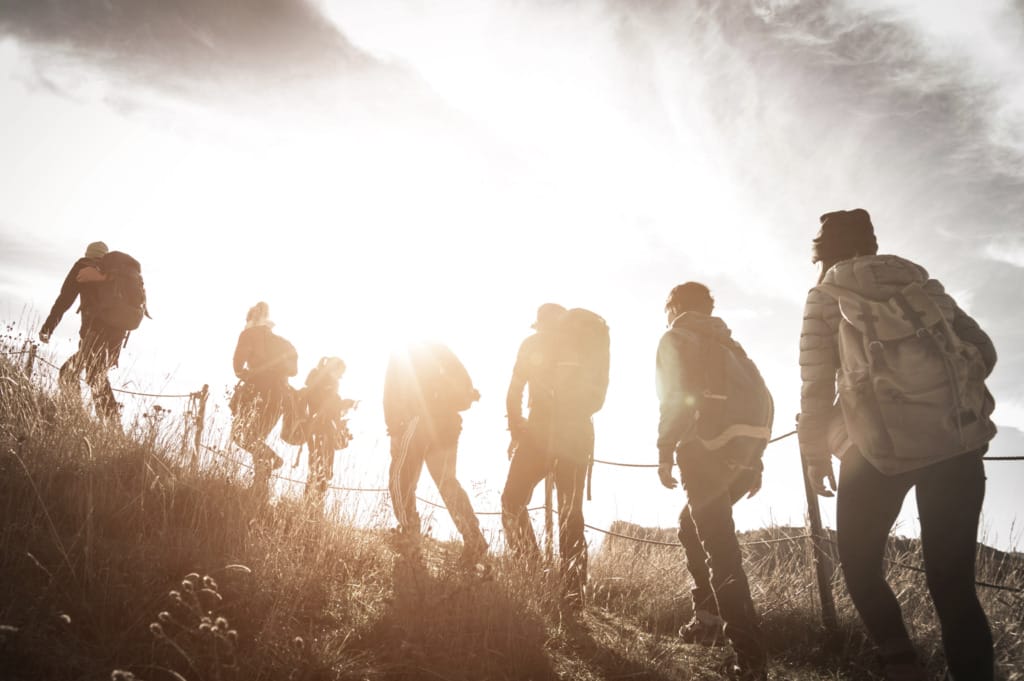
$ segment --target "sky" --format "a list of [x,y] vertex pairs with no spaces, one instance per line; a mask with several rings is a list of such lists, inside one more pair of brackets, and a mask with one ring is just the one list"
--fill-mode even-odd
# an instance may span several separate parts
[[[112,383],[152,392],[187,393],[209,383],[213,397],[212,433],[225,424],[224,396],[234,381],[230,358],[249,306],[265,299],[280,332],[299,347],[301,379],[322,355],[341,355],[349,366],[341,391],[363,401],[351,423],[357,439],[339,457],[337,483],[375,485],[385,478],[388,456],[378,401],[388,349],[418,337],[444,341],[462,358],[483,397],[466,415],[458,470],[480,510],[495,510],[507,467],[504,398],[515,354],[542,302],[587,307],[607,318],[612,333],[612,375],[606,407],[595,417],[598,459],[654,464],[657,415],[653,370],[666,293],[674,284],[696,279],[711,287],[721,315],[761,369],[776,399],[776,435],[791,431],[799,400],[798,340],[803,300],[817,273],[808,256],[820,213],[861,206],[871,211],[881,249],[922,263],[992,335],[1001,358],[990,380],[999,428],[991,455],[1020,455],[1024,439],[1024,335],[1017,308],[1024,271],[1024,10],[1019,2],[907,0],[755,0],[749,3],[498,0],[411,1],[0,0],[0,316],[31,336],[50,308],[68,268],[94,239],[134,255],[142,263],[152,316],[131,338]],[[684,494],[660,488],[653,470],[597,467],[585,515],[598,528],[617,519],[671,528]],[[804,506],[795,437],[768,448],[764,490],[735,509],[739,529],[803,522]],[[1023,463],[990,462],[983,522],[986,543],[1017,548]],[[71,310],[44,351],[57,363],[72,352],[78,324]],[[895,532],[916,535],[916,512],[909,498]],[[825,523],[834,522],[834,501],[822,500]]]

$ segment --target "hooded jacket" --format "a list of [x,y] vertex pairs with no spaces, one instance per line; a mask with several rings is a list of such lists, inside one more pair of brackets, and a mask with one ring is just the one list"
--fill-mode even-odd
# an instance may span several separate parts
[[[720,318],[695,312],[687,312],[674,321],[672,327],[663,335],[658,348],[656,366],[656,385],[660,406],[659,438],[657,443],[660,463],[671,463],[678,446],[697,440],[707,449],[714,450],[721,448],[737,437],[750,437],[766,441],[770,438],[773,410],[771,397],[760,374],[739,343],[733,339],[729,328]],[[707,351],[709,343],[724,349],[722,386],[707,386]],[[711,421],[711,412],[717,412],[717,416]]]
[[82,257],[75,262],[68,273],[62,285],[60,293],[53,305],[40,331],[48,335],[52,333],[59,324],[63,316],[78,297],[80,300],[80,308],[83,328],[97,321],[93,315],[96,301],[96,283],[79,283],[76,278],[81,270],[88,267],[97,267],[100,260]]
[[[827,465],[835,443],[829,444],[830,419],[837,418],[839,413],[833,406],[837,398],[837,373],[840,368],[838,337],[841,316],[837,300],[817,288],[809,290],[805,305],[800,343],[800,363],[802,383],[799,425],[799,441],[802,456],[806,464]],[[962,340],[977,347],[985,364],[987,377],[996,363],[996,352],[991,340],[973,319],[962,310],[937,280],[930,278],[925,268],[904,258],[892,255],[873,255],[853,258],[838,263],[827,272],[822,282],[851,290],[870,300],[885,301],[911,283],[919,283],[934,300],[945,318]],[[885,462],[886,471],[901,472],[893,469],[894,462]],[[873,452],[861,452],[868,460],[872,460]]]

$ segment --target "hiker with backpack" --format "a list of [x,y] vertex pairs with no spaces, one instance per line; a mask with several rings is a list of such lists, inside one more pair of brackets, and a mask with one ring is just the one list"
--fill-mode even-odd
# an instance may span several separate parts
[[271,471],[281,467],[283,460],[265,441],[281,417],[291,389],[287,380],[297,374],[297,352],[290,342],[273,332],[274,323],[269,318],[269,305],[261,301],[248,310],[245,327],[239,336],[233,358],[233,368],[238,380],[229,405],[233,416],[231,435],[233,441],[252,455],[254,472],[253,489],[263,492],[267,490]]
[[711,646],[723,644],[728,637],[736,653],[735,674],[738,679],[767,680],[767,655],[743,565],[731,507],[742,498],[754,496],[761,488],[762,456],[770,436],[774,413],[772,398],[758,370],[723,320],[713,315],[714,301],[707,287],[694,281],[673,287],[665,304],[668,326],[660,341],[656,361],[656,384],[660,407],[658,441],[659,463],[658,472],[662,485],[671,490],[679,485],[672,472],[676,464],[688,499],[680,514],[678,536],[685,553],[687,569],[693,580],[693,620],[679,631],[685,642]]
[[347,447],[352,437],[347,424],[347,414],[356,404],[354,400],[341,398],[338,393],[339,383],[346,369],[344,361],[337,357],[323,357],[307,376],[304,388],[296,393],[295,398],[300,401],[306,420],[304,428],[309,454],[309,468],[305,495],[319,506],[323,500],[333,475],[334,460],[336,451]]
[[995,365],[996,353],[990,338],[922,266],[895,255],[880,255],[870,215],[863,209],[825,213],[813,242],[812,261],[821,265],[818,283],[807,295],[800,344],[802,387],[799,442],[808,481],[818,494],[829,497],[837,490],[830,456],[842,452],[836,514],[838,552],[851,599],[876,646],[885,678],[894,681],[923,681],[927,676],[908,635],[897,598],[885,580],[884,560],[888,537],[908,491],[915,487],[926,578],[941,626],[950,680],[990,681],[994,674],[992,634],[974,586],[977,532],[985,489],[983,456],[996,429],[990,418],[995,402],[983,383]]
[[469,408],[480,397],[463,365],[452,351],[440,343],[422,342],[393,353],[387,366],[383,394],[384,417],[391,444],[389,487],[393,509],[398,523],[398,540],[404,544],[416,548],[421,536],[421,521],[416,505],[416,489],[424,464],[432,477],[457,529],[463,538],[464,548],[461,559],[465,566],[475,566],[485,557],[488,547],[468,495],[456,477],[457,448],[462,426],[461,412]]
[[[580,308],[567,310],[560,305],[548,303],[540,306],[533,328],[537,331],[523,341],[518,352],[506,398],[511,443],[509,450],[512,459],[502,497],[502,518],[508,544],[513,554],[535,565],[540,561],[540,552],[527,509],[536,485],[552,473],[557,494],[563,606],[576,611],[585,605],[588,555],[584,534],[583,500],[594,451],[593,415],[603,406],[608,384],[609,360],[609,336],[607,324],[600,316]],[[528,388],[528,416],[523,418],[523,397]]]
[[117,251],[109,251],[104,242],[92,242],[86,249],[85,256],[76,261],[66,277],[60,293],[39,332],[39,339],[47,344],[53,332],[77,297],[80,301],[81,326],[79,348],[59,369],[59,382],[62,392],[76,402],[80,400],[79,379],[84,369],[87,383],[91,389],[97,414],[113,421],[119,420],[119,407],[109,382],[108,371],[119,363],[120,352],[130,332],[138,327],[146,313],[146,297],[139,263],[132,257]]

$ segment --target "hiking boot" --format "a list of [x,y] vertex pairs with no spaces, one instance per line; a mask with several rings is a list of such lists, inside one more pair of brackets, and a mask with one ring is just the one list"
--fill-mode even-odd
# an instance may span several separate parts
[[684,643],[713,647],[725,645],[724,620],[720,617],[704,610],[697,610],[692,621],[680,628],[679,635]]
[[284,460],[278,455],[274,454],[271,462],[271,466],[272,470],[277,470],[283,466]]
[[736,661],[729,670],[729,678],[738,681],[769,681],[769,677],[767,667],[767,658],[762,654],[749,656],[737,651],[737,657]]

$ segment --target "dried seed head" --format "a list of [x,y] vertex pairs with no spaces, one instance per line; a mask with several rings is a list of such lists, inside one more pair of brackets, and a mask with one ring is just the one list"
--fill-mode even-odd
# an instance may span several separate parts
[[179,591],[175,590],[171,590],[170,592],[169,590],[169,596],[172,600],[179,601],[180,601],[181,597],[181,593]]
[[297,635],[292,641],[293,646],[298,650],[302,651],[305,647],[305,643],[303,638]]
[[188,581],[193,581],[198,582],[200,579],[200,574],[193,572],[186,575],[184,579]]
[[220,629],[227,630],[229,625],[227,619],[223,617],[217,617],[214,624],[216,628]]
[[155,637],[160,638],[165,638],[166,636],[162,627],[158,622],[154,622],[150,624],[149,628],[151,632]]
[[67,625],[71,625],[71,618],[67,613],[62,613],[57,617],[60,621]]
[[136,677],[132,672],[124,670],[116,669],[112,671],[111,676],[112,681],[136,681]]
[[212,625],[213,621],[211,617],[209,616],[202,616],[200,619],[200,623],[208,625]]
[[237,643],[238,635],[237,631],[233,629],[229,629],[225,634],[226,638],[233,644]]
[[217,592],[211,589],[205,588],[201,590],[202,595],[203,594],[211,597],[218,601],[222,601],[223,597]]
[[158,621],[162,623],[170,623],[173,619],[169,612],[165,611],[161,611],[158,615]]
[[204,586],[209,589],[215,590],[219,589],[217,583],[213,578],[208,575],[203,577],[202,582]]
[[212,632],[212,628],[211,624],[207,622],[204,622],[199,625],[198,630],[204,634],[208,634]]
[[248,567],[244,565],[240,564],[232,564],[225,567],[224,570],[227,571],[237,572],[243,574],[251,574],[252,570]]
[[188,593],[195,593],[195,585],[190,581],[186,579],[182,581],[181,585],[183,590]]

